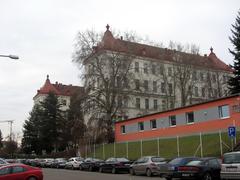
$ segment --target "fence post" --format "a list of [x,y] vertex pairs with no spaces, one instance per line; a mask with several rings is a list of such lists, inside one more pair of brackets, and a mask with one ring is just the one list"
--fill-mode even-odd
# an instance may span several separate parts
[[114,157],[116,157],[116,146],[115,148],[116,145],[114,141]]
[[143,146],[142,142],[143,144],[142,138],[140,142],[140,146],[141,152],[140,150],[141,154],[141,158],[143,155]]
[[103,161],[105,158],[105,151],[104,142],[103,145]]
[[87,158],[87,155],[88,151],[87,153],[88,148],[87,150],[87,143],[85,146],[85,158]]
[[126,143],[126,156],[128,159],[128,140]]
[[178,158],[180,156],[179,143],[179,136],[177,136],[177,150]]
[[95,146],[95,142],[93,145],[94,157],[95,159],[96,157],[96,153]]
[[160,156],[160,151],[159,142],[160,138],[158,137],[157,141],[158,151],[158,156]]
[[203,152],[202,139],[202,133],[200,131],[200,147],[201,153],[201,157],[203,157]]
[[223,154],[222,143],[221,130],[219,130],[219,136],[220,146],[220,150],[221,156]]

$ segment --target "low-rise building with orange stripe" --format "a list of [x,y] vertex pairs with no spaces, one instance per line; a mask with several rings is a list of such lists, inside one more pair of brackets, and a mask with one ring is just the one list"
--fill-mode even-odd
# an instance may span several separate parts
[[115,142],[133,141],[145,139],[151,139],[161,137],[182,136],[187,135],[191,135],[199,133],[207,133],[216,132],[220,130],[224,130],[227,131],[228,126],[240,126],[240,94],[230,96],[226,97],[188,106],[166,111],[156,113],[134,118],[116,122],[115,125]]

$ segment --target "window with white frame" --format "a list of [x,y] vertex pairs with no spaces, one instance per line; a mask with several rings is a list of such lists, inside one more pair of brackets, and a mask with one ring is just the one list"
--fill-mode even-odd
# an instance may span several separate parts
[[152,119],[151,121],[150,119],[150,128],[152,129],[156,129],[157,127],[156,119]]
[[138,125],[138,130],[140,131],[144,131],[144,122],[139,122]]
[[141,98],[136,98],[136,108],[140,109],[141,108],[140,99]]
[[146,62],[144,65],[144,73],[147,74],[148,74],[148,64]]
[[154,99],[153,103],[154,101],[153,106],[154,110],[157,110],[158,108],[158,101],[159,100],[155,99]]
[[169,117],[169,125],[172,126],[176,126],[176,116],[174,115],[170,116]]
[[226,118],[230,116],[229,110],[229,106],[227,105],[222,105],[224,106],[220,106],[218,107],[219,113],[219,117],[222,118]]
[[138,90],[140,89],[140,81],[137,79],[135,79],[135,89]]
[[126,129],[125,125],[122,125],[121,128],[121,133],[124,134],[126,133]]
[[157,81],[153,81],[153,92],[157,92]]
[[149,99],[145,99],[145,109],[149,109]]
[[154,64],[152,64],[152,74],[154,74],[155,76],[156,72],[156,65]]
[[191,124],[194,123],[194,113],[192,112],[187,112],[186,115],[186,120],[187,124]]
[[144,87],[145,91],[148,91],[148,80],[144,80]]
[[139,72],[139,62],[135,62],[135,72]]
[[198,97],[198,87],[194,87],[194,92],[196,97]]

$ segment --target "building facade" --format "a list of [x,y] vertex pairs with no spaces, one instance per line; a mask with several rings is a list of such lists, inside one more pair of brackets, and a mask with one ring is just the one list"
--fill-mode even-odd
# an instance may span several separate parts
[[115,123],[115,138],[116,142],[132,141],[144,139],[151,139],[161,137],[173,137],[184,135],[192,135],[200,133],[218,132],[220,130],[227,131],[229,126],[240,126],[240,95],[235,95],[206,102],[189,106],[152,114],[121,121]]
[[[85,89],[90,89],[90,93],[94,94],[94,91],[101,88],[101,84],[106,83],[100,76],[101,75],[109,76],[108,79],[112,78],[113,74],[110,73],[114,67],[109,67],[109,56],[118,56],[118,61],[129,62],[122,67],[129,68],[126,77],[122,75],[116,75],[113,85],[120,91],[114,96],[115,106],[120,106],[116,109],[118,115],[116,120],[121,120],[140,116],[148,114],[206,101],[212,99],[227,96],[227,83],[228,79],[232,74],[232,69],[217,57],[212,48],[210,50],[210,54],[202,56],[198,54],[191,54],[177,51],[173,49],[161,48],[128,41],[121,38],[114,38],[108,26],[101,42],[93,48],[92,54],[84,61],[85,73]],[[104,64],[96,65],[96,62],[100,59],[104,59],[106,56]],[[98,68],[102,68],[101,74],[96,73]],[[87,112],[88,116],[92,112]]]
[[62,84],[57,82],[54,84],[51,83],[48,75],[47,74],[47,78],[43,86],[38,90],[37,89],[37,94],[33,97],[34,103],[34,105],[44,101],[44,100],[48,95],[51,92],[55,94],[58,98],[58,100],[61,104],[61,110],[65,111],[68,109],[69,109],[71,98],[71,97],[77,93],[82,93],[84,92],[84,88],[79,86],[67,85]]

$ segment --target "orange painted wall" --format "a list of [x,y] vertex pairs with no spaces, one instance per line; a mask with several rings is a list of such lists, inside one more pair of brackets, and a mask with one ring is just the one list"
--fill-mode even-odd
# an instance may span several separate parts
[[[132,119],[124,121],[118,122],[115,125],[115,142],[127,141],[131,141],[143,139],[148,139],[160,137],[178,136],[184,135],[188,135],[196,133],[212,132],[220,130],[227,130],[228,127],[234,124],[237,126],[240,126],[240,113],[233,111],[232,106],[240,104],[240,96],[232,97],[202,104],[179,109],[163,113],[159,113],[142,117]],[[230,117],[223,119],[219,119],[191,124],[183,125],[178,125],[174,127],[170,127],[153,130],[123,134],[121,132],[121,125],[127,125],[140,122],[141,121],[148,121],[152,119],[157,119],[173,115],[182,114],[188,112],[200,110],[207,109],[211,107],[221,106],[222,105],[229,105],[230,109]]]

